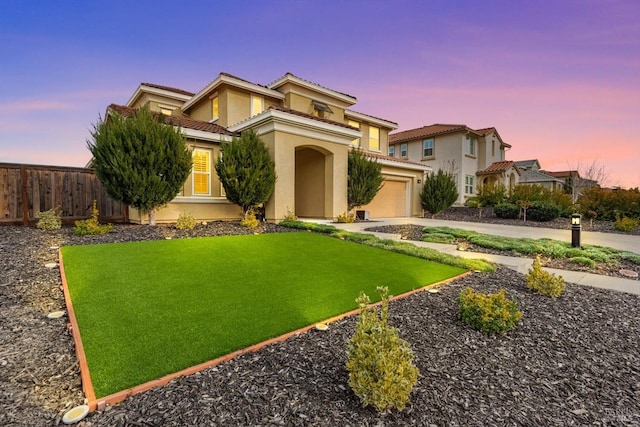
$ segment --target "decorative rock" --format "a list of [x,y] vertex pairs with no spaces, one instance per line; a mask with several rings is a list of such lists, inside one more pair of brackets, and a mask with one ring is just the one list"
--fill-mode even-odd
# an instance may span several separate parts
[[329,329],[328,325],[323,323],[319,323],[315,325],[315,328],[320,331],[325,331]]
[[51,263],[46,263],[45,266],[47,268],[52,269],[57,267],[58,265],[57,263],[53,262]]
[[440,291],[440,290],[436,288],[435,288],[428,289],[428,292],[431,293],[439,293]]
[[85,405],[80,405],[71,409],[64,414],[62,421],[65,424],[74,424],[84,419],[89,412],[89,406]]
[[50,246],[50,249],[53,250],[57,250],[61,247],[57,246],[53,245],[55,246]]
[[630,270],[622,269],[618,272],[622,275],[626,277],[633,278],[638,278],[638,276],[639,276],[637,272]]
[[47,313],[47,318],[52,319],[56,319],[61,317],[65,315],[65,311],[55,311],[48,314]]

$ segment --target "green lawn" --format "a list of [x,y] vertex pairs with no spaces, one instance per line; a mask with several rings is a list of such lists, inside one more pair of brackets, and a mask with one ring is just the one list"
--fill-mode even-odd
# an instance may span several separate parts
[[187,239],[63,247],[62,252],[66,276],[96,395],[101,397],[217,357],[356,308],[355,299],[362,289],[374,300],[376,286],[388,286],[391,294],[396,295],[458,275],[465,270],[321,235],[305,232]]

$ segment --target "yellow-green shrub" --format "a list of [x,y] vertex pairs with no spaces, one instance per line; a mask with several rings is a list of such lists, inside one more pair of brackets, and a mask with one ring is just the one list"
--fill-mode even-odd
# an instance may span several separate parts
[[640,222],[638,219],[634,219],[623,216],[623,218],[616,214],[616,220],[614,226],[616,230],[627,232],[630,232],[637,228]]
[[297,221],[298,219],[298,217],[292,211],[288,209],[287,212],[288,213],[284,216],[283,221]]
[[57,230],[61,228],[61,217],[57,213],[55,208],[49,210],[37,213],[35,218],[38,218],[37,225],[36,223],[37,228],[44,230]]
[[245,214],[245,216],[241,219],[240,224],[241,226],[249,228],[254,230],[258,227],[259,223],[253,211],[250,211]]
[[196,223],[195,219],[193,215],[185,211],[181,213],[176,222],[176,228],[180,230],[194,230]]
[[355,222],[355,216],[346,212],[342,214],[337,216],[336,221],[338,223],[351,223]]
[[522,316],[522,312],[519,310],[516,302],[508,299],[506,296],[506,290],[503,289],[496,293],[492,294],[475,293],[471,287],[467,287],[465,290],[461,291],[458,300],[460,306],[459,315],[463,322],[478,330],[488,333],[503,333],[512,329],[517,325]]
[[363,406],[372,405],[380,412],[390,408],[403,409],[409,400],[410,393],[417,381],[419,371],[413,364],[413,353],[408,343],[400,338],[396,329],[388,326],[388,288],[378,286],[377,291],[381,298],[381,306],[380,311],[369,306],[370,299],[362,292],[356,301],[359,303],[360,313],[356,330],[348,345],[348,359],[346,367],[349,372],[349,385],[360,400]]
[[547,272],[542,269],[542,267],[539,254],[537,256],[533,263],[532,269],[530,269],[526,276],[527,287],[534,290],[543,295],[554,297],[560,296],[565,291],[565,283],[563,278]]
[[91,218],[84,220],[75,221],[74,233],[79,236],[94,235],[100,235],[108,233],[112,230],[112,224],[107,224],[101,225],[98,220],[99,212],[96,206],[96,199],[93,202],[92,214]]

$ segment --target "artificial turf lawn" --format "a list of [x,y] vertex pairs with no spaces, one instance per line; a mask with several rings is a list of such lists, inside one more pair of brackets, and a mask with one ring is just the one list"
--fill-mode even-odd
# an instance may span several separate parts
[[62,251],[65,273],[96,396],[101,397],[183,369],[357,308],[355,299],[362,290],[375,300],[377,286],[388,286],[391,295],[397,295],[458,275],[465,270],[311,233],[299,232],[256,235],[201,238],[63,247]]

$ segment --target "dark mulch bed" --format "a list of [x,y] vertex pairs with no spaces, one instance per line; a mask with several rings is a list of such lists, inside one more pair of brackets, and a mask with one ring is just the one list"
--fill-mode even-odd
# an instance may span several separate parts
[[[581,271],[595,274],[606,275],[614,277],[628,278],[620,273],[621,269],[636,271],[640,271],[640,267],[636,264],[627,260],[620,260],[616,265],[597,262],[594,268],[570,262],[565,259],[554,259],[541,257],[541,261],[544,267],[575,271]],[[417,241],[422,241],[422,233],[423,226],[412,224],[405,224],[401,225],[390,225],[366,228],[367,231],[395,234],[401,235],[403,239]],[[464,242],[465,250],[473,252],[511,256],[536,258],[532,255],[515,254],[510,251],[503,251],[481,247],[467,242],[463,239],[457,239],[458,244]]]
[[[347,385],[346,344],[354,330],[355,317],[332,324],[328,332],[312,331],[131,398],[104,411],[92,413],[79,426],[161,425],[166,426],[199,425],[460,425],[637,425],[640,421],[640,306],[640,296],[568,284],[566,293],[555,301],[527,291],[523,276],[504,268],[492,274],[473,274],[443,288],[439,294],[421,293],[391,303],[391,322],[412,345],[420,372],[419,382],[412,394],[412,403],[404,412],[379,415],[370,408],[362,408]],[[0,226],[0,425],[57,425],[66,409],[83,401],[73,342],[65,327],[67,319],[47,320],[46,313],[64,308],[58,269],[48,270],[42,265],[56,259],[52,245],[165,238],[172,230],[167,227],[118,226],[113,234],[92,238],[77,238],[67,229],[50,234],[31,228]],[[463,326],[457,319],[456,296],[467,285],[484,292],[507,288],[510,296],[518,300],[524,316],[520,326],[505,335],[488,336]],[[213,224],[196,233],[216,234],[213,229],[225,230],[223,234],[245,232],[234,224]],[[269,231],[281,231],[278,227],[267,226]]]
[[[558,218],[554,220],[546,222],[528,221],[525,222],[521,219],[502,219],[495,216],[491,207],[483,208],[482,209],[465,207],[452,207],[435,216],[435,219],[499,224],[521,226],[561,229],[570,229],[570,218]],[[630,232],[623,232],[615,229],[613,222],[595,220],[590,222],[587,218],[582,218],[582,230],[587,231],[633,235],[640,235],[640,226]]]

